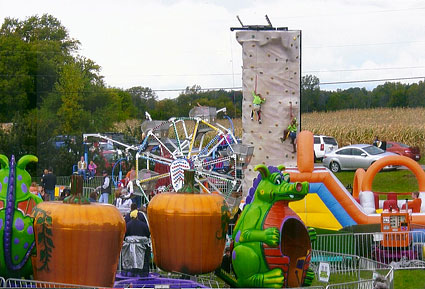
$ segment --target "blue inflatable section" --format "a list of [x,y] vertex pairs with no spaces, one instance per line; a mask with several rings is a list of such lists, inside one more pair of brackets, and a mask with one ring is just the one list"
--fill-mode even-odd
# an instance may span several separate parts
[[334,197],[331,193],[323,183],[310,183],[310,193],[316,193],[320,198],[329,210],[335,217],[341,225],[343,227],[352,226],[357,224],[346,211],[342,206]]

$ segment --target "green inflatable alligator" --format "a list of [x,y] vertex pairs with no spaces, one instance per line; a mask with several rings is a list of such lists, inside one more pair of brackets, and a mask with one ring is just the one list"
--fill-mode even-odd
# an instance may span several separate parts
[[256,165],[255,170],[260,172],[261,176],[257,177],[251,190],[253,196],[247,195],[247,203],[234,229],[232,238],[233,242],[232,263],[236,279],[222,270],[217,270],[216,274],[233,287],[260,287],[272,288],[311,286],[315,273],[309,268],[311,257],[311,246],[310,235],[315,236],[315,231],[309,231],[298,217],[288,206],[289,202],[303,199],[308,192],[309,186],[308,182],[298,183],[289,183],[289,174],[281,174],[285,166],[272,167],[268,168],[264,165]]
[[37,157],[30,155],[22,156],[16,164],[13,154],[9,163],[7,156],[0,155],[0,259],[0,276],[7,278],[12,278],[29,277],[33,272],[31,264],[30,255],[35,245],[33,230],[33,218],[30,217],[32,209],[43,200],[29,191],[31,181],[31,177],[25,169],[28,162],[38,162]]

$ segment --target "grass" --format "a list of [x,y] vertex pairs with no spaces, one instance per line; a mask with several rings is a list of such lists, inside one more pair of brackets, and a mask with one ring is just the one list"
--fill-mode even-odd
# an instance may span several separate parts
[[[410,170],[398,169],[399,170],[386,171],[382,171],[377,174],[376,175],[373,181],[372,190],[376,192],[395,192],[399,193],[417,191],[418,189],[418,184],[415,176]],[[335,173],[336,176],[341,182],[346,188],[348,185],[353,186],[353,182],[355,171],[344,171],[342,172]]]
[[[393,288],[414,289],[425,288],[424,282],[425,276],[425,270],[394,270],[394,277]],[[320,282],[317,277],[313,282],[312,286],[325,286],[328,284],[333,284],[344,283],[353,281],[357,281],[356,276],[351,276],[347,274],[331,274],[330,277],[329,283]],[[361,279],[372,279],[372,270],[367,272],[361,272]],[[380,272],[383,276],[386,272]]]
[[393,288],[416,289],[421,288],[425,288],[425,270],[396,270],[394,273],[394,286]]

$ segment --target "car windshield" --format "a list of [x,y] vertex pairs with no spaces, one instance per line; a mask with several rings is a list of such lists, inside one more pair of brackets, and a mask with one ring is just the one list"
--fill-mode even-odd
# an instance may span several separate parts
[[375,146],[371,145],[371,146],[364,147],[363,150],[367,152],[370,155],[377,155],[385,152],[385,151]]
[[409,148],[409,146],[405,144],[401,143],[397,143],[402,147],[405,148]]
[[325,144],[336,145],[337,145],[337,143],[335,139],[331,137],[324,137],[323,139]]

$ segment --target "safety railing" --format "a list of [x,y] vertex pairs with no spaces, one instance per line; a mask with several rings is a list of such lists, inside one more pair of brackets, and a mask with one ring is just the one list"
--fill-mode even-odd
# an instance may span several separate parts
[[72,284],[60,283],[41,281],[32,280],[18,279],[10,278],[5,281],[5,288],[100,288],[93,286]]
[[[84,187],[93,187],[95,188],[102,185],[103,183],[103,177],[101,176],[96,176],[92,178],[88,178],[84,179],[83,184]],[[56,179],[57,185],[60,186],[70,186],[70,182],[71,180],[70,176],[57,176]],[[114,181],[118,180],[116,179],[118,178],[114,176]]]
[[355,255],[380,262],[380,263],[389,264],[396,268],[425,268],[424,255],[425,235],[425,231],[409,231],[405,232],[396,232],[358,233],[340,234],[318,235],[317,241],[312,244],[313,249],[323,251]]
[[322,263],[326,263],[329,268],[329,284],[327,288],[373,288],[374,277],[380,276],[387,285],[387,288],[392,288],[394,273],[393,266],[354,255],[314,250],[312,251],[311,268],[316,273],[316,280],[320,275],[321,271],[319,270]]
[[5,287],[6,283],[5,279],[2,277],[0,277],[0,287]]

